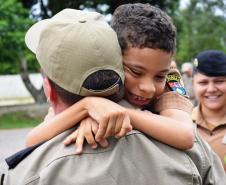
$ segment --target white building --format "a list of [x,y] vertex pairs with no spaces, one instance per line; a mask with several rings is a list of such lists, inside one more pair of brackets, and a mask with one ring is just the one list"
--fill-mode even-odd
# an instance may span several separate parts
[[[0,106],[6,105],[23,104],[29,103],[33,103],[34,101],[28,90],[26,88],[20,76],[21,75],[0,75]],[[42,85],[42,79],[41,74],[37,73],[33,74],[31,74],[29,75],[32,83],[33,83],[36,88],[40,89]]]

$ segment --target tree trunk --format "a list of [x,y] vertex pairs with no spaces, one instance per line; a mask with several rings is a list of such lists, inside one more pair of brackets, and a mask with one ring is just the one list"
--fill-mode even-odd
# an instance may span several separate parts
[[27,89],[30,93],[31,95],[34,99],[36,103],[41,104],[46,102],[46,98],[43,90],[43,87],[40,88],[42,89],[37,89],[31,82],[29,76],[27,68],[27,64],[25,59],[22,56],[20,59],[20,71],[21,71],[20,75]]

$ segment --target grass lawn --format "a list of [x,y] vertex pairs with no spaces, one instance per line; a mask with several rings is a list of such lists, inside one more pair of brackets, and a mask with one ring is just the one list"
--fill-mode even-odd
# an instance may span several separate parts
[[28,128],[33,127],[40,123],[42,119],[43,118],[34,118],[28,115],[24,112],[12,112],[14,113],[5,114],[1,116],[0,117],[0,129],[5,129],[22,128]]

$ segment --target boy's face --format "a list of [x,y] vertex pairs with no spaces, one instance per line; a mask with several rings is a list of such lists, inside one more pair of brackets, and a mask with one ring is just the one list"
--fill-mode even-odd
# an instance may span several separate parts
[[141,107],[147,105],[156,97],[160,95],[164,92],[166,81],[166,77],[169,71],[171,60],[172,54],[166,52],[159,49],[143,48],[144,49],[136,48],[130,48],[123,54],[123,62],[125,74],[125,97],[127,101],[134,105]]

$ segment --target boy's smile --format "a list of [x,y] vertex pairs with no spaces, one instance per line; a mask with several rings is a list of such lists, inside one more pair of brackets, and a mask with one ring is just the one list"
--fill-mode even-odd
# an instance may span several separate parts
[[160,95],[164,92],[167,74],[168,74],[171,61],[172,54],[166,52],[159,49],[143,48],[142,49],[138,48],[130,48],[124,52],[123,58],[123,62],[125,74],[125,98],[132,104],[138,106],[144,106],[148,104],[156,97]]
[[146,98],[139,96],[136,95],[126,90],[125,95],[127,99],[127,101],[134,105],[139,106],[144,106],[150,103],[151,101],[151,99],[150,98]]

